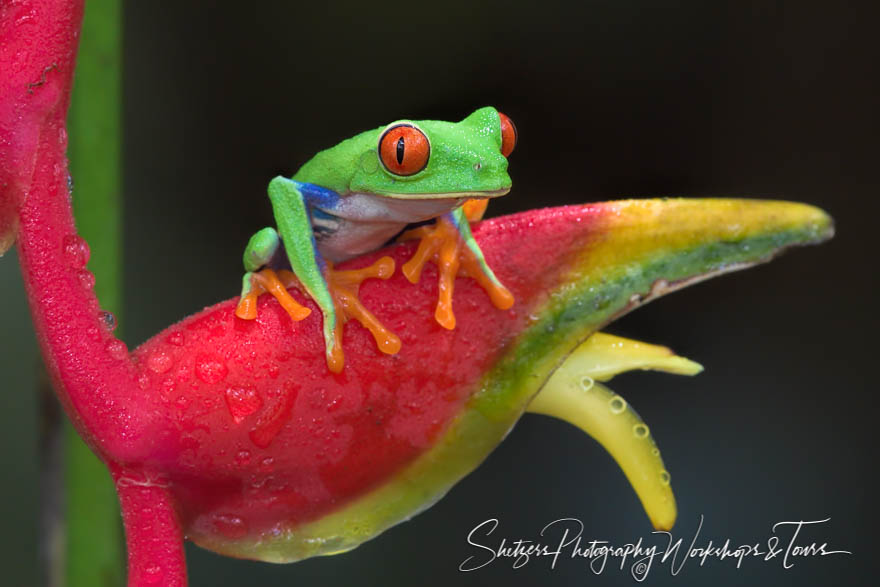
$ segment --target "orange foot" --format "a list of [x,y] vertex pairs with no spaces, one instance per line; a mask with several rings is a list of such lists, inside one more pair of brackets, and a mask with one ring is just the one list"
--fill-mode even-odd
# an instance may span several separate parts
[[[370,266],[361,269],[336,271],[329,262],[324,274],[335,307],[325,312],[326,359],[329,369],[335,373],[341,372],[344,366],[344,354],[342,348],[342,331],[344,323],[353,317],[371,332],[380,351],[387,354],[395,354],[400,350],[401,342],[397,336],[385,328],[377,318],[365,308],[358,298],[358,290],[362,281],[369,278],[389,279],[393,274],[395,267],[394,260],[387,256],[381,258]],[[302,288],[293,272],[266,268],[252,274],[250,291],[240,298],[235,314],[240,318],[250,320],[257,317],[257,298],[265,292],[273,295],[294,321],[300,321],[309,315],[311,310],[298,303],[288,292],[288,288],[296,286]]]
[[344,354],[342,348],[342,332],[344,323],[351,318],[357,319],[373,336],[380,351],[392,355],[397,353],[401,347],[401,341],[395,334],[386,329],[376,317],[362,305],[358,297],[358,292],[361,282],[369,278],[389,279],[393,274],[395,267],[394,259],[386,256],[381,258],[368,267],[352,270],[335,270],[328,261],[325,275],[334,303],[336,313],[332,336],[332,342],[327,349],[327,364],[331,372],[340,373],[344,366]]
[[[247,320],[254,320],[257,316],[257,299],[264,293],[271,293],[294,321],[304,320],[312,311],[298,303],[289,293],[287,289],[291,285],[298,283],[292,273],[288,271],[281,271],[277,274],[270,267],[251,274],[251,287],[249,292],[241,297],[237,306],[235,313],[237,317]],[[289,283],[292,277],[294,283]]]
[[[426,261],[433,260],[439,269],[439,295],[434,317],[440,325],[450,330],[455,328],[456,322],[452,307],[452,300],[455,277],[459,275],[471,277],[477,281],[487,293],[494,306],[500,309],[509,309],[514,303],[514,296],[495,277],[482,258],[464,240],[457,226],[447,216],[437,218],[436,225],[419,227],[402,234],[401,240],[421,239],[418,249],[411,259],[403,265],[402,272],[411,283],[418,283]],[[479,251],[474,242],[473,247]]]

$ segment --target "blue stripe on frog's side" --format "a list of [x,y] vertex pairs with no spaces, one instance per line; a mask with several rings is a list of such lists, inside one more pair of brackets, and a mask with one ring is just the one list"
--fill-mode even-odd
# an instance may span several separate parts
[[296,183],[303,196],[306,208],[310,218],[316,260],[323,271],[326,266],[326,261],[319,252],[319,242],[337,232],[341,224],[341,219],[326,211],[328,209],[332,210],[339,206],[340,196],[336,191],[313,184],[291,180]]
[[341,196],[336,191],[313,184],[291,180],[296,183],[305,200],[309,208],[321,207],[324,210],[335,208],[338,204]]

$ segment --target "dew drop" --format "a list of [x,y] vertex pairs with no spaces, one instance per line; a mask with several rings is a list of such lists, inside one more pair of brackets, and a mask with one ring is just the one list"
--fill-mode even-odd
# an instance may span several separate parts
[[102,338],[101,333],[98,327],[91,326],[87,329],[86,333],[88,337],[92,340],[96,342],[100,341]]
[[279,368],[277,365],[273,364],[269,364],[267,371],[268,375],[273,379],[278,377],[279,373]]
[[235,423],[239,424],[246,418],[261,408],[264,403],[254,388],[231,387],[226,390],[225,396],[227,407]]
[[144,581],[148,584],[159,584],[164,582],[164,575],[160,566],[155,565],[144,568]]
[[161,384],[161,392],[164,398],[169,398],[174,391],[176,387],[176,383],[171,377],[167,377]]
[[166,339],[167,343],[173,346],[182,346],[185,341],[183,333],[179,331],[177,331],[168,335]]
[[85,269],[82,269],[77,272],[77,276],[83,288],[88,289],[94,288],[95,282],[95,277],[93,273]]
[[99,311],[99,317],[102,322],[107,330],[111,332],[115,330],[117,326],[117,322],[115,317],[113,313],[108,311]]
[[65,237],[62,242],[65,257],[68,263],[75,269],[80,269],[86,266],[90,257],[90,249],[86,241],[80,235],[72,234]]
[[138,380],[138,384],[141,390],[145,390],[148,389],[150,380],[148,375],[144,373],[145,374],[141,374]]
[[243,465],[249,462],[251,457],[251,453],[246,450],[240,450],[236,455],[235,461],[239,465]]
[[253,479],[250,484],[252,489],[257,490],[261,490],[271,479],[272,481],[272,476],[268,476],[264,477],[261,476]]
[[640,423],[633,426],[633,431],[634,435],[638,438],[645,438],[649,435],[649,430],[648,426],[642,423]]
[[196,376],[202,381],[209,384],[217,383],[225,379],[228,373],[228,369],[225,363],[218,358],[206,356],[202,356],[197,361],[195,367]]
[[126,358],[128,354],[128,351],[125,343],[117,339],[113,338],[112,340],[108,341],[105,347],[108,354],[113,358],[117,360],[121,360]]
[[619,395],[614,395],[609,401],[609,405],[610,411],[614,414],[620,414],[626,410],[627,404],[625,400]]
[[166,372],[171,368],[173,361],[167,354],[161,351],[157,351],[150,355],[147,361],[148,368],[155,373],[160,374]]
[[667,486],[670,484],[670,474],[665,470],[661,470],[659,475],[660,477],[660,481],[662,485]]
[[223,514],[215,514],[212,519],[212,523],[216,531],[229,538],[243,538],[247,533],[247,525],[241,517],[235,515]]
[[583,391],[588,391],[592,389],[595,382],[590,376],[585,376],[580,379],[580,384]]

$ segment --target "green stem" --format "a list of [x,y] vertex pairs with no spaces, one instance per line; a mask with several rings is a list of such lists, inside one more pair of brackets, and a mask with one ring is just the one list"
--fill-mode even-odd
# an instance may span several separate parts
[[[121,319],[121,176],[121,100],[122,10],[120,0],[89,0],[86,7],[69,118],[69,152],[74,188],[74,209],[79,232],[91,245],[89,268],[96,276],[96,292],[103,308]],[[66,587],[91,586],[118,586],[124,584],[124,571],[121,520],[115,489],[107,470],[83,443],[68,422],[65,433],[66,550],[64,575]]]

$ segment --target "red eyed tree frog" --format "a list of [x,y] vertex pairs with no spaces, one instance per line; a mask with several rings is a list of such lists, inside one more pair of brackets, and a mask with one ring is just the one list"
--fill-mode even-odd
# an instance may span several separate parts
[[[256,319],[259,294],[272,293],[295,322],[304,319],[311,312],[288,294],[287,287],[299,283],[322,309],[327,365],[333,373],[343,370],[342,324],[353,316],[372,333],[381,352],[394,355],[400,348],[400,340],[377,320],[356,298],[360,282],[369,277],[388,279],[394,272],[394,261],[386,256],[363,270],[335,271],[334,264],[381,247],[396,237],[421,240],[415,255],[401,269],[410,282],[418,283],[424,263],[433,259],[439,267],[439,297],[435,313],[436,322],[449,329],[456,327],[451,301],[455,276],[460,272],[479,281],[496,307],[507,310],[513,303],[513,297],[494,275],[472,235],[468,223],[481,219],[489,199],[507,194],[512,184],[507,172],[507,159],[516,144],[516,129],[509,118],[491,107],[482,107],[460,122],[399,120],[383,127],[362,133],[314,156],[290,179],[278,176],[267,186],[277,228],[266,227],[252,236],[243,255],[245,274],[236,315],[243,319]],[[293,271],[275,270],[287,262]],[[406,230],[411,224],[435,222]]]

